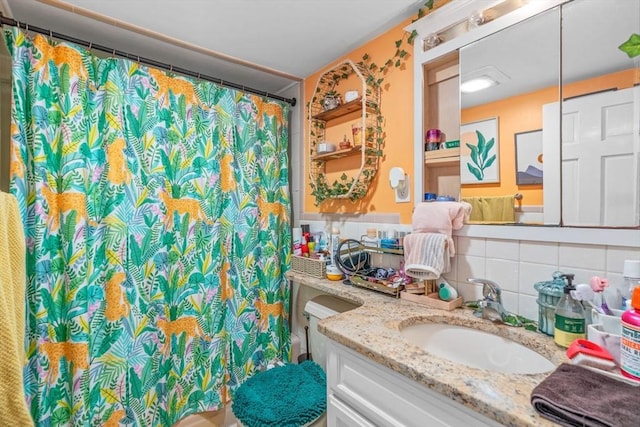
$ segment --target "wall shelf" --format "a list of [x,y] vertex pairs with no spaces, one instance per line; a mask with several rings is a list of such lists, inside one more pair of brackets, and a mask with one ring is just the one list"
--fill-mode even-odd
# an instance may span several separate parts
[[361,97],[344,104],[342,104],[335,108],[328,110],[322,112],[317,114],[312,117],[313,119],[318,120],[329,121],[346,115],[358,111],[362,111],[362,98]]
[[[310,184],[318,204],[328,198],[335,199],[347,198],[353,200],[364,197],[378,169],[381,139],[381,119],[378,115],[378,107],[380,103],[380,88],[374,85],[376,81],[371,74],[371,70],[362,63],[356,63],[350,60],[346,60],[331,67],[320,75],[311,100],[308,105],[308,131]],[[318,154],[317,149],[319,144],[326,141],[327,128],[341,125],[342,123],[329,124],[332,120],[349,115],[354,121],[357,120],[361,130],[359,141],[353,140],[357,145],[351,148],[328,153]],[[335,91],[340,81],[353,78],[357,78],[361,86],[359,90],[360,97],[354,100],[325,111],[321,103],[325,95]],[[345,171],[340,179],[341,181],[331,185],[325,174],[325,166],[328,161],[351,156],[360,158],[359,170]]]
[[318,161],[319,160],[325,160],[336,159],[351,156],[357,155],[361,154],[362,146],[358,145],[360,146],[352,147],[347,149],[339,150],[332,152],[323,154],[319,154],[312,156],[312,160]]

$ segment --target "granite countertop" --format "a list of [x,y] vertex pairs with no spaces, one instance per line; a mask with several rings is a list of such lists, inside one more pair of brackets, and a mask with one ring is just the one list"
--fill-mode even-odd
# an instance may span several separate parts
[[557,365],[567,361],[564,350],[556,345],[551,337],[524,329],[495,324],[489,321],[475,317],[470,309],[457,309],[450,311],[431,309],[416,303],[367,289],[346,285],[339,281],[315,278],[302,273],[290,271],[286,274],[290,280],[361,305],[357,308],[319,321],[319,331],[331,339],[397,372],[502,424],[512,426],[551,426],[555,424],[539,416],[530,403],[531,390],[550,373],[536,374],[512,374],[492,372],[465,366],[427,353],[403,338],[398,331],[404,326],[432,321],[472,327],[509,338],[536,351]]

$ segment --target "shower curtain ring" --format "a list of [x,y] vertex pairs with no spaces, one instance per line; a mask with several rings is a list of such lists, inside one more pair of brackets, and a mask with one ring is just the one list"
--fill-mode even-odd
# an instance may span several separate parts
[[51,43],[53,38],[52,34],[52,30],[49,30],[49,43]]
[[92,48],[92,42],[90,41],[88,46],[88,50],[91,50]]

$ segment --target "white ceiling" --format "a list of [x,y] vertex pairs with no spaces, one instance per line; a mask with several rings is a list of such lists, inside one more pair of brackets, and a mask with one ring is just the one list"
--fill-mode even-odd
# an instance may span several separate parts
[[[558,85],[562,74],[563,83],[578,81],[635,67],[634,61],[618,48],[631,34],[640,32],[640,11],[638,1],[624,1],[612,2],[603,7],[601,2],[593,1],[567,3],[563,8],[562,18],[558,7],[460,49],[461,80],[465,80],[476,71],[481,75],[488,65],[496,68],[507,77],[498,85],[488,90],[462,95],[461,102],[463,108],[484,104],[509,97]],[[560,25],[562,25],[562,70],[560,66]]]
[[[426,0],[132,0],[1,0],[9,16],[17,20],[144,57],[276,94],[296,82],[331,64],[342,56],[415,14]],[[148,30],[177,39],[170,44],[148,36]],[[224,60],[197,50],[214,52],[232,57],[232,61]],[[190,47],[177,47],[179,42],[186,42]],[[123,26],[135,27],[133,31],[121,28]]]

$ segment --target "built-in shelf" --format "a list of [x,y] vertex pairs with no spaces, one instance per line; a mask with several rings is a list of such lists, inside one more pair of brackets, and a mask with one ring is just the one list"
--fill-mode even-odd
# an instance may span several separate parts
[[312,156],[312,160],[323,160],[336,159],[354,155],[359,155],[361,152],[362,146],[358,145],[358,146],[353,147],[328,153],[320,154]]
[[460,158],[460,150],[459,146],[454,148],[443,149],[428,151],[424,152],[424,162],[426,165],[433,164],[454,163],[458,163]]

